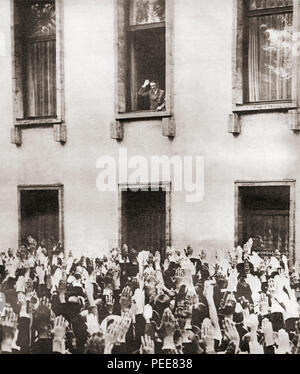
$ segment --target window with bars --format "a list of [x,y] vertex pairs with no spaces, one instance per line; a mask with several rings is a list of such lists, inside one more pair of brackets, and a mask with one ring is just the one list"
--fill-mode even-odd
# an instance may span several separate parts
[[288,101],[292,100],[292,43],[293,21],[293,0],[246,0],[244,3],[245,10],[244,31],[244,59],[243,63],[244,67],[244,102],[248,103]]

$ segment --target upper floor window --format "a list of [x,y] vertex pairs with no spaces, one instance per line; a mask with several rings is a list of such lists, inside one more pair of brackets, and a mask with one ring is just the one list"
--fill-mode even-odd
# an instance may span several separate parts
[[131,111],[144,110],[165,110],[165,70],[166,56],[165,39],[165,0],[130,0],[130,8],[128,34],[130,49],[130,80],[129,84],[130,90],[130,107]]
[[51,117],[56,116],[56,27],[55,4],[55,0],[47,0],[29,1],[19,0],[15,2],[15,16],[16,38],[15,42],[16,52],[22,54],[22,63],[17,68],[21,76],[21,87],[23,99],[23,118]]
[[168,97],[169,93],[168,84],[168,59],[167,54],[169,46],[168,41],[168,16],[169,18],[168,8],[169,0],[118,0],[118,94],[117,112],[121,113],[151,111],[160,112],[165,112],[168,108]]
[[243,60],[244,70],[244,102],[252,103],[259,102],[288,101],[292,99],[292,43],[293,21],[293,0],[245,0],[245,5],[244,40],[244,56],[248,56]]

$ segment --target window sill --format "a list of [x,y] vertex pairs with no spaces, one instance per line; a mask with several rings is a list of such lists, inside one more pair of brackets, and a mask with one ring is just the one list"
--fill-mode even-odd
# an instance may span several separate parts
[[51,125],[62,124],[62,120],[57,118],[40,118],[36,119],[29,119],[19,120],[15,120],[14,125],[15,126],[22,126],[24,127],[29,126],[27,127],[34,126],[47,126]]
[[291,102],[286,102],[284,103],[264,103],[241,105],[236,105],[233,109],[233,113],[242,114],[247,113],[258,112],[262,112],[283,111],[287,111],[297,109],[297,105]]
[[140,111],[142,112],[122,113],[117,113],[116,116],[116,120],[120,121],[123,120],[128,120],[145,119],[158,118],[162,118],[171,117],[171,113],[167,111],[162,112],[158,111]]

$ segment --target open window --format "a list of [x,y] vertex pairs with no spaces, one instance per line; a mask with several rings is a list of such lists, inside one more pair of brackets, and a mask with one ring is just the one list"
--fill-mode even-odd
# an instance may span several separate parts
[[117,52],[118,68],[116,104],[116,118],[121,119],[125,117],[131,118],[138,117],[162,117],[170,114],[170,81],[171,63],[170,59],[171,41],[171,30],[172,26],[171,15],[171,4],[170,0],[117,0]]
[[32,236],[39,244],[43,241],[56,244],[60,241],[63,245],[63,186],[60,185],[56,186],[21,186],[18,188],[19,198],[19,244],[25,243],[28,236]]
[[294,263],[294,238],[295,216],[294,218],[295,208],[294,189],[295,185],[294,182],[260,183],[240,183],[236,182],[236,245],[244,245],[250,238],[254,239],[253,248],[261,257],[273,255],[276,249],[285,255],[290,259],[290,264]]
[[134,248],[138,251],[146,250],[155,251],[160,251],[164,257],[166,246],[171,245],[170,218],[170,185],[159,184],[156,189],[150,186],[141,186],[137,185],[133,186],[126,185],[120,186],[119,195],[119,245],[127,244],[129,248]]

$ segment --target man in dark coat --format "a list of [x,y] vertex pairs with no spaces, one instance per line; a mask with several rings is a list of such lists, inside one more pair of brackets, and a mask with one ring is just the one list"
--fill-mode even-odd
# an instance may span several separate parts
[[138,93],[138,95],[142,97],[147,97],[148,95],[150,102],[150,110],[154,110],[161,111],[165,109],[165,91],[160,89],[159,86],[158,82],[154,81],[145,80],[144,84],[140,89]]

